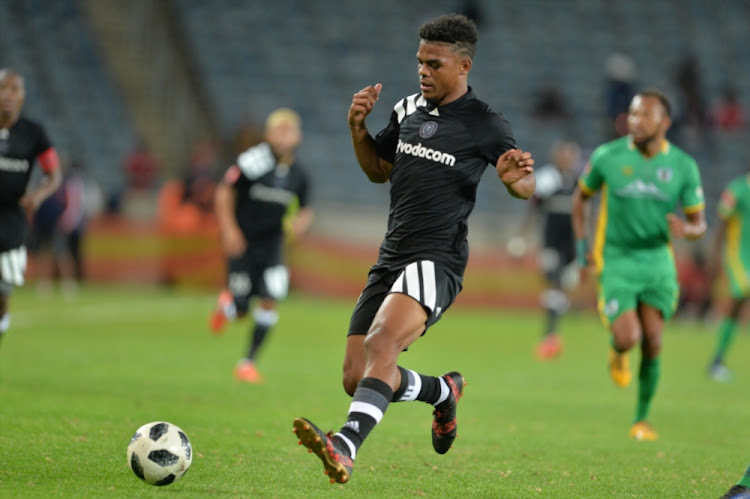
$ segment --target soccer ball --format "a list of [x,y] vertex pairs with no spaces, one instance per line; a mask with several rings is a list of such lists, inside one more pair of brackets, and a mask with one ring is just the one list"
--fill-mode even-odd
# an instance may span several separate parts
[[132,437],[127,449],[127,458],[129,466],[136,475],[148,484],[160,486],[167,485],[178,480],[186,473],[192,462],[192,450],[190,442],[186,434],[177,426],[167,422],[160,421],[148,423],[140,427]]

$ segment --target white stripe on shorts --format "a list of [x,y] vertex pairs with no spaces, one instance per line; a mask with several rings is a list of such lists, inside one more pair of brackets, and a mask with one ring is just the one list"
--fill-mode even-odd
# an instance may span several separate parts
[[1,253],[0,254],[0,279],[10,284],[18,286],[23,285],[27,259],[25,246],[20,247]]
[[416,300],[421,301],[420,283],[419,270],[417,267],[418,263],[412,263],[407,266],[405,270],[406,278],[406,285],[408,294]]
[[[437,294],[435,267],[434,262],[426,260],[408,264],[398,277],[391,288],[391,292],[405,293],[432,310],[436,308]],[[420,266],[421,268],[421,279],[420,276]],[[422,296],[422,289],[425,296]]]
[[422,271],[424,291],[424,304],[431,310],[435,310],[437,292],[436,287],[435,267],[434,262],[425,260],[421,262],[422,267]]

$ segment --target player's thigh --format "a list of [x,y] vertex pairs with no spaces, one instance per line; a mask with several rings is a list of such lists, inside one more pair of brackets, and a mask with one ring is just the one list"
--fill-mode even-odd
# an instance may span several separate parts
[[393,284],[390,292],[407,295],[423,307],[427,315],[423,334],[442,317],[443,313],[451,306],[462,288],[462,282],[461,278],[444,265],[427,260],[421,260],[406,265]]
[[288,293],[289,281],[289,273],[287,267],[279,262],[272,264],[257,264],[252,266],[250,275],[254,285],[251,295],[278,301],[285,299]]
[[661,314],[661,318],[662,322],[667,321],[672,317],[677,307],[679,299],[679,285],[674,272],[668,270],[662,273],[655,271],[655,276],[649,283],[644,286],[638,297],[638,302],[650,306]]
[[605,269],[599,277],[597,297],[597,309],[601,319],[605,326],[609,328],[615,323],[622,314],[628,311],[635,311],[637,302],[636,300],[640,284],[628,278],[626,273],[620,272],[613,269]]
[[20,286],[24,284],[24,279],[27,263],[27,254],[25,246],[20,247],[8,250],[0,253],[0,279],[6,286],[7,293],[3,294],[9,294],[13,286]]
[[726,265],[726,273],[731,297],[736,300],[741,300],[750,296],[750,274],[744,265]]
[[247,253],[237,257],[227,258],[227,286],[230,292],[233,296],[238,306],[248,301],[253,288],[253,282],[251,278],[251,273],[250,262]]
[[376,314],[372,325],[365,340],[365,351],[372,355],[393,353],[397,354],[404,350],[420,336],[425,332],[428,312],[422,304],[406,293],[389,293]]

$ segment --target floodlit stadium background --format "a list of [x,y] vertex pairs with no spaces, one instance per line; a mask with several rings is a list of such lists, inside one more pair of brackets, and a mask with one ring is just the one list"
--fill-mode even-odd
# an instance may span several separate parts
[[[183,178],[198,145],[213,144],[216,155],[210,174],[217,180],[240,148],[253,142],[267,113],[280,106],[296,108],[304,119],[305,140],[298,157],[314,175],[315,236],[372,246],[382,237],[387,212],[388,186],[370,184],[355,163],[345,119],[352,93],[378,81],[384,85],[379,103],[368,121],[373,134],[385,124],[393,104],[402,97],[418,91],[415,58],[418,25],[435,15],[475,7],[478,16],[480,39],[470,82],[480,97],[510,120],[519,146],[534,153],[539,166],[547,161],[550,146],[557,139],[576,140],[587,154],[616,130],[607,108],[612,74],[631,83],[633,88],[658,87],[666,91],[674,103],[676,124],[669,138],[695,156],[701,167],[707,198],[707,218],[713,222],[716,200],[727,180],[747,170],[747,125],[733,128],[718,125],[711,117],[726,87],[733,86],[743,107],[750,105],[750,49],[747,32],[750,4],[739,0],[708,2],[700,0],[631,0],[626,2],[529,0],[460,2],[456,0],[353,2],[340,0],[226,1],[3,0],[0,18],[0,66],[12,67],[26,77],[27,93],[26,115],[43,122],[64,159],[81,161],[100,190],[93,203],[99,212],[89,234],[93,239],[118,223],[147,225],[159,221],[162,189],[171,180]],[[526,204],[509,198],[490,168],[480,188],[470,236],[477,248],[502,249],[517,229]],[[134,193],[123,170],[126,158],[139,142],[145,143],[158,159],[159,169],[151,185]],[[542,116],[536,111],[542,95],[557,94],[563,114]],[[94,255],[103,251],[101,242],[93,244]]]

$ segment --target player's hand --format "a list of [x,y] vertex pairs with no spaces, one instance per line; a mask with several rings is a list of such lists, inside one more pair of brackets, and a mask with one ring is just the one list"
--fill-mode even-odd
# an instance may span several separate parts
[[500,179],[506,186],[514,183],[530,174],[534,171],[533,167],[534,161],[530,152],[525,152],[520,149],[512,149],[507,151],[499,157],[496,165],[496,169]]
[[246,242],[239,228],[232,228],[221,231],[221,241],[225,254],[230,257],[238,257],[246,250]]
[[378,99],[383,85],[379,83],[375,85],[367,87],[354,94],[348,114],[348,122],[351,129],[360,129],[364,127],[365,118],[369,115]]
[[685,237],[686,233],[686,227],[687,221],[673,213],[669,213],[666,217],[668,222],[670,232],[673,238],[676,238],[680,239]]

